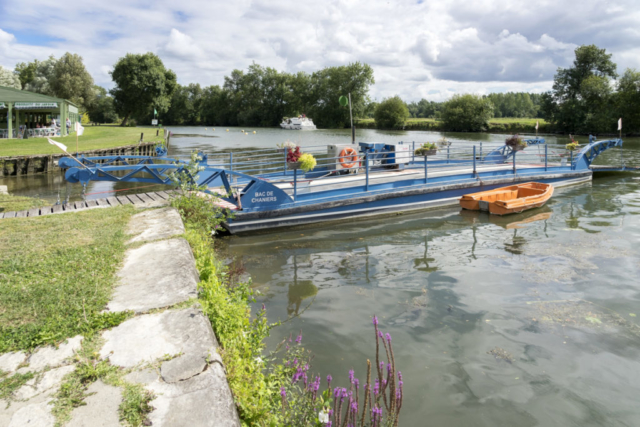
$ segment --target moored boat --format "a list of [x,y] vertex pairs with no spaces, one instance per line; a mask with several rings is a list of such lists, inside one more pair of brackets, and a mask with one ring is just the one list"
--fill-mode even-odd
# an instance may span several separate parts
[[304,115],[292,118],[285,118],[280,125],[281,128],[291,130],[316,130],[316,127],[312,120]]
[[470,210],[478,210],[487,211],[492,214],[503,215],[523,212],[523,211],[543,206],[553,195],[553,185],[545,183],[531,182],[498,188],[492,190],[463,195],[460,200],[460,204],[462,208]]

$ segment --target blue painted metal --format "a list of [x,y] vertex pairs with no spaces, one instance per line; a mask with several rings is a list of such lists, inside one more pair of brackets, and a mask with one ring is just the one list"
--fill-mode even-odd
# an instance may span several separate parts
[[[509,162],[511,157],[515,156],[516,151],[510,147],[505,145],[488,153],[483,160],[483,162],[490,163],[504,163]],[[528,139],[524,140],[527,144],[527,146],[539,145],[540,144],[545,144],[545,138],[537,138],[535,139]]]
[[591,134],[589,137],[589,144],[579,151],[576,156],[574,162],[572,156],[572,163],[574,166],[574,170],[587,169],[599,154],[610,148],[617,147],[622,147],[623,143],[623,139],[617,139],[597,141]]
[[[484,187],[486,182],[500,182],[501,186],[516,179],[523,180],[529,176],[552,182],[556,180],[590,179],[589,163],[602,151],[621,144],[621,140],[595,141],[590,137],[590,143],[577,156],[572,168],[575,172],[569,172],[569,168],[548,164],[548,150],[545,144],[545,164],[531,163],[517,169],[516,153],[508,147],[501,147],[478,159],[473,145],[473,160],[468,159],[471,146],[457,158],[452,158],[450,148],[447,146],[447,158],[410,162],[410,167],[418,171],[424,167],[424,177],[414,174],[398,174],[399,179],[369,181],[371,173],[389,174],[390,178],[394,172],[371,168],[370,159],[379,157],[378,144],[366,144],[364,160],[365,180],[342,180],[340,185],[331,185],[332,176],[339,176],[326,168],[318,167],[315,171],[299,176],[311,180],[323,178],[312,190],[298,194],[298,172],[294,170],[292,183],[283,158],[280,164],[280,153],[274,151],[277,162],[270,164],[261,160],[250,162],[232,154],[222,159],[223,164],[208,164],[207,156],[201,153],[199,164],[202,168],[196,178],[188,175],[188,161],[169,157],[123,156],[85,157],[79,159],[84,166],[79,166],[75,160],[66,158],[60,160],[60,165],[68,169],[64,177],[70,182],[79,182],[85,184],[90,181],[139,182],[175,185],[171,178],[172,172],[184,172],[200,186],[205,186],[209,194],[216,194],[241,209],[237,212],[238,220],[231,220],[234,224],[242,218],[245,213],[261,212],[260,218],[267,218],[275,212],[291,209],[305,209],[321,219],[324,210],[316,207],[324,203],[339,205],[365,197],[371,198],[371,207],[400,206],[406,199],[407,203],[418,204],[431,200],[437,200],[457,194],[457,190],[448,190],[463,185],[465,194],[472,188]],[[513,168],[505,167],[478,168],[477,160],[483,163],[506,163],[513,159]],[[240,172],[256,165],[265,172],[255,176]],[[438,173],[428,176],[428,170],[433,168],[460,172],[452,173]],[[530,145],[537,145],[545,142],[542,138],[526,141]],[[411,190],[415,195],[404,197],[401,192]],[[354,208],[345,207],[339,212],[346,212]],[[387,201],[377,201],[380,195]],[[472,166],[474,174],[468,173]]]

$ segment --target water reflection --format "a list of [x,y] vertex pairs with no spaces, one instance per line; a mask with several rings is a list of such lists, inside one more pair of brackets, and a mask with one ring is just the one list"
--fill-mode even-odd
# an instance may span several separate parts
[[[369,316],[378,313],[383,331],[393,334],[397,362],[406,378],[406,400],[400,425],[466,426],[522,425],[636,425],[640,417],[634,398],[640,391],[640,349],[636,314],[640,313],[640,291],[636,278],[640,272],[640,250],[635,243],[640,236],[640,182],[629,179],[604,178],[586,186],[558,189],[551,203],[544,208],[506,217],[444,209],[374,220],[365,220],[285,230],[280,233],[228,238],[229,251],[242,258],[257,287],[268,290],[259,303],[265,302],[271,320],[295,317],[272,333],[273,342],[301,329],[305,332],[305,346],[315,352],[315,370],[338,378],[352,368],[362,378],[366,359],[373,354]],[[496,352],[512,355],[511,364],[494,356]]]

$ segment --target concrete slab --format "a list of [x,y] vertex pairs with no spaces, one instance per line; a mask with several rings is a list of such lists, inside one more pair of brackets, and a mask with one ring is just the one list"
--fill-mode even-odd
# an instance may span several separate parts
[[166,355],[176,355],[181,353],[185,355],[201,357],[222,362],[217,350],[218,345],[208,320],[200,310],[190,308],[177,311],[168,310],[162,313],[138,316],[128,320],[113,329],[103,332],[105,343],[100,352],[102,358],[109,358],[112,364],[126,368],[130,368],[145,362],[152,362]]
[[157,397],[150,404],[155,408],[148,417],[153,426],[172,427],[192,426],[207,427],[233,427],[240,426],[239,420],[232,395],[228,386],[223,368],[219,363],[213,363],[202,373],[187,380],[169,384],[161,380],[156,380],[149,383],[143,383],[147,389],[155,393]]
[[68,365],[47,371],[40,377],[34,378],[28,381],[19,389],[15,392],[14,397],[19,400],[26,400],[40,394],[43,394],[47,396],[55,392],[63,381],[64,376],[74,371],[76,365]]
[[200,355],[183,355],[179,357],[165,362],[161,366],[160,372],[163,380],[168,383],[174,383],[188,379],[203,372],[207,364],[205,358]]
[[112,300],[106,308],[111,311],[121,311],[130,310],[140,313],[156,308],[167,307],[196,297],[199,275],[195,267],[195,261],[188,242],[183,239],[172,239],[146,244],[138,248],[128,250],[125,257],[124,265],[118,273],[119,285],[115,290]]
[[70,338],[64,343],[60,344],[58,348],[51,346],[40,347],[36,352],[31,355],[28,360],[29,366],[26,368],[30,371],[40,371],[48,366],[53,367],[61,366],[68,359],[74,356],[74,355],[81,347],[83,337],[79,335],[72,338]]
[[17,370],[19,365],[26,361],[26,353],[21,351],[19,352],[15,352],[7,353],[0,355],[0,371],[6,372],[11,374]]
[[147,241],[153,241],[160,240],[183,234],[185,229],[182,221],[177,209],[170,207],[159,209],[154,209],[146,210],[133,216],[130,220],[127,233],[135,236],[126,243],[131,243]]
[[74,409],[71,415],[71,421],[65,426],[70,427],[120,427],[118,409],[122,399],[122,392],[120,388],[114,387],[103,383],[100,379],[88,387],[87,393],[94,393],[85,399],[86,405]]
[[53,427],[55,424],[55,419],[51,412],[52,407],[46,402],[39,403],[35,403],[27,405],[16,411],[12,417],[8,427]]

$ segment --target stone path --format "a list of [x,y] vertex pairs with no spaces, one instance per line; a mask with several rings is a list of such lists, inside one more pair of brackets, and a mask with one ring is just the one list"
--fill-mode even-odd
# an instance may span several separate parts
[[[132,310],[136,315],[119,325],[102,333],[104,343],[99,352],[100,357],[128,372],[123,381],[141,385],[156,396],[151,402],[153,409],[147,420],[154,426],[241,426],[218,350],[218,344],[208,319],[203,314],[196,303],[186,308],[172,309],[176,304],[185,303],[197,296],[198,275],[191,249],[186,241],[178,236],[185,232],[179,214],[172,208],[146,210],[133,216],[128,232],[133,235],[129,242],[133,246],[126,252],[124,264],[118,275],[119,281],[107,311]],[[51,403],[65,376],[75,369],[71,358],[82,346],[82,337],[78,336],[68,340],[57,348],[47,347],[38,349],[30,355],[21,351],[0,355],[0,370],[9,374],[35,372],[36,376],[15,392],[10,403],[0,401],[0,426],[54,426],[55,420],[51,412]],[[85,405],[75,408],[67,425],[72,427],[91,426],[111,427],[120,425],[118,409],[122,400],[122,390],[99,380],[89,385]]]

